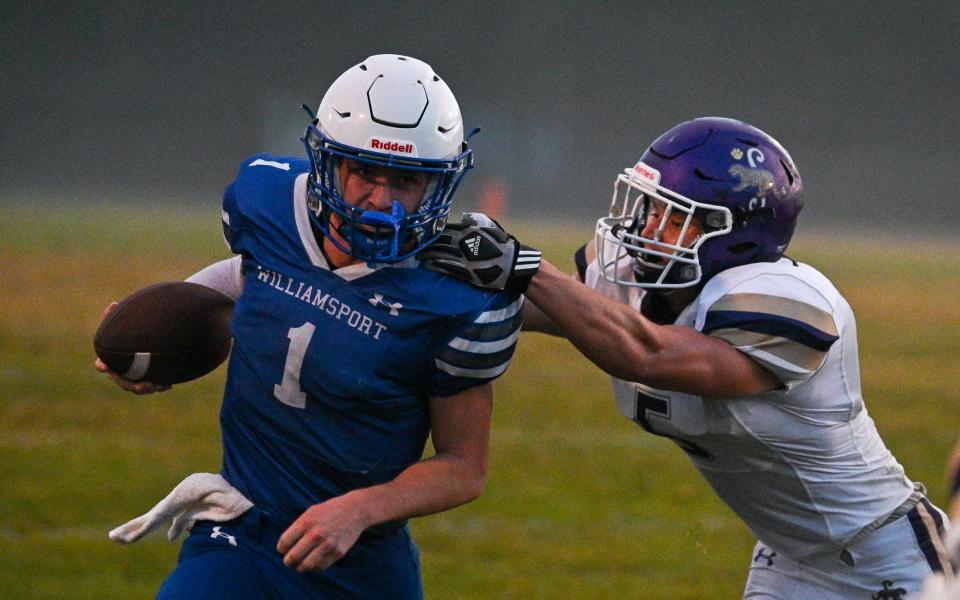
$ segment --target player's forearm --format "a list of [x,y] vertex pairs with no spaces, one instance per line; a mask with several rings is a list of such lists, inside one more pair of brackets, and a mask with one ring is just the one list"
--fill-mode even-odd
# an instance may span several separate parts
[[487,478],[487,464],[485,460],[480,464],[452,455],[439,454],[412,465],[390,482],[372,487],[355,490],[349,493],[363,517],[367,527],[384,522],[436,513],[464,504],[476,498],[482,493]]
[[537,332],[562,337],[563,333],[550,317],[549,317],[532,302],[526,301],[523,306],[523,332]]
[[733,398],[755,394],[776,388],[780,383],[775,376],[725,341],[701,333],[691,328],[677,325],[656,325],[629,306],[615,302],[570,279],[551,265],[545,263],[527,290],[527,299],[538,305],[557,325],[565,336],[592,362],[609,374],[624,380],[642,383],[658,388],[684,392],[706,397]]
[[430,398],[430,421],[432,442],[436,452],[435,456],[412,464],[391,481],[379,485],[352,491],[345,496],[362,519],[364,528],[379,523],[440,512],[468,502],[479,496],[485,486],[489,461],[489,433],[493,402],[492,385],[488,382],[449,396]]
[[527,299],[535,304],[556,326],[560,334],[569,339],[584,355],[607,373],[631,381],[642,381],[650,375],[644,368],[651,358],[664,349],[664,338],[659,333],[659,327],[645,319],[635,311],[600,295],[582,284],[573,280],[544,260],[540,271],[533,279],[526,292]]
[[[565,335],[562,329],[542,310],[534,303],[534,302],[526,301],[523,306],[523,327],[524,331],[531,332],[529,331],[544,333],[551,335],[564,337]],[[583,285],[582,275],[569,275],[569,280],[578,285]],[[595,254],[589,254],[590,245],[584,247],[590,256],[594,257],[586,260],[594,260]]]

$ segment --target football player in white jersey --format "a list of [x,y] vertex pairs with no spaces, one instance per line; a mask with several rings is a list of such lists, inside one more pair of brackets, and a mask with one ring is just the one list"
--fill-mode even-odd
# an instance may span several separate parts
[[[732,119],[700,118],[676,125],[654,141],[636,164],[617,175],[610,215],[597,221],[595,240],[577,253],[578,278],[572,279],[538,257],[483,215],[468,215],[419,256],[432,268],[465,278],[480,286],[503,285],[526,289],[525,328],[563,335],[612,378],[618,410],[649,432],[673,438],[718,494],[758,537],[743,597],[794,600],[834,598],[908,598],[920,591],[925,576],[951,568],[943,552],[944,515],[927,500],[922,485],[912,482],[880,438],[861,397],[855,320],[850,307],[824,274],[784,256],[803,203],[801,178],[789,154],[776,140],[753,126]],[[496,246],[496,252],[474,252],[481,245]]]

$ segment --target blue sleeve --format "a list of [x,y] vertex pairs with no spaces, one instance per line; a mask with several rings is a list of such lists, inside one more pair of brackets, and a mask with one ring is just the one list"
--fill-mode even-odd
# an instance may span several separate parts
[[501,293],[492,296],[493,300],[485,308],[462,318],[451,335],[438,344],[433,355],[433,373],[428,390],[429,397],[449,396],[493,380],[506,371],[512,359],[521,329],[523,296]]
[[241,254],[240,246],[244,228],[246,230],[245,221],[237,206],[236,189],[236,182],[233,182],[224,190],[222,214],[222,225],[224,238],[231,250],[236,254]]
[[288,229],[295,229],[290,203],[294,180],[305,169],[305,162],[291,157],[278,157],[264,152],[247,158],[239,168],[236,178],[224,190],[222,212],[224,239],[235,254],[251,254],[258,243],[257,238],[280,240],[285,236]]

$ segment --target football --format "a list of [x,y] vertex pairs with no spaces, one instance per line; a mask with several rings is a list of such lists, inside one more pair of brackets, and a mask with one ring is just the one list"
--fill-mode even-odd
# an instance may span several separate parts
[[225,360],[230,350],[232,338],[229,326],[234,301],[221,293],[201,285],[187,282],[167,282],[149,286],[135,292],[118,303],[101,323],[94,337],[94,348],[97,356],[115,372],[130,380],[169,385],[194,380],[212,371]]

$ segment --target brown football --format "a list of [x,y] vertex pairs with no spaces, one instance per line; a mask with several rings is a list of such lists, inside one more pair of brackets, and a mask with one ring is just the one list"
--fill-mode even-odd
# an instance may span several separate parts
[[229,353],[232,339],[229,326],[234,301],[219,292],[198,284],[183,282],[168,282],[152,285],[137,291],[124,299],[104,318],[93,339],[96,355],[115,372],[134,381],[144,381],[166,385],[180,383],[199,378],[213,370],[224,361]]

